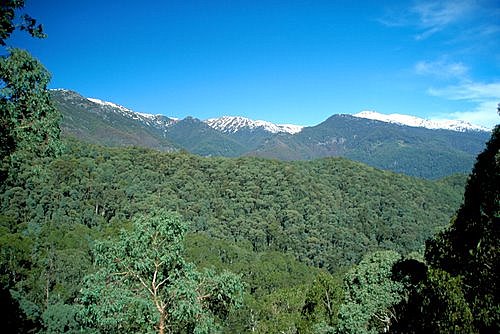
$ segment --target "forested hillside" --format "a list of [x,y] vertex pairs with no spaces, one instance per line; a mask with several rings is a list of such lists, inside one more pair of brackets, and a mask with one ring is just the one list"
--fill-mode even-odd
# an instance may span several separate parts
[[379,168],[419,177],[435,179],[457,173],[466,173],[470,172],[476,155],[483,149],[484,145],[490,134],[483,131],[469,131],[461,132],[446,130],[434,130],[418,127],[413,127],[360,118],[349,115],[334,115],[317,126],[305,128],[296,135],[279,135],[249,154],[265,157],[276,158],[287,160],[310,159],[332,156],[341,156]]
[[[19,254],[9,262],[17,282],[12,287],[26,303],[34,303],[36,312],[23,309],[31,318],[43,313],[47,306],[35,297],[41,290],[31,280],[41,275],[49,275],[46,287],[56,296],[54,303],[74,303],[79,288],[73,282],[80,282],[91,267],[89,252],[95,239],[114,235],[138,215],[154,212],[160,208],[179,213],[190,226],[187,253],[194,262],[233,270],[243,275],[243,280],[249,285],[248,310],[239,318],[247,320],[251,312],[265,307],[260,298],[277,292],[279,288],[305,286],[312,281],[314,271],[304,266],[309,265],[335,273],[356,263],[364,254],[381,249],[392,249],[404,254],[422,249],[425,240],[445,226],[462,199],[462,189],[449,180],[431,182],[379,170],[340,158],[331,158],[307,162],[284,162],[255,158],[205,158],[185,153],[166,153],[138,148],[108,148],[71,141],[65,143],[66,152],[58,158],[34,158],[19,166],[18,176],[2,195],[1,199],[5,236],[3,247]],[[54,262],[48,267],[43,263],[49,259]],[[29,256],[33,251],[36,256],[36,263]],[[25,261],[32,264],[25,269]],[[236,320],[236,327],[243,325]]]
[[[337,334],[416,333],[498,333],[500,329],[499,273],[500,207],[500,125],[495,127],[484,151],[479,155],[468,179],[462,173],[431,181],[373,168],[344,158],[325,158],[308,161],[283,161],[252,157],[229,158],[203,157],[180,150],[164,137],[163,126],[173,119],[154,117],[156,130],[131,122],[120,132],[120,140],[108,147],[60,137],[61,115],[54,106],[47,85],[51,77],[41,63],[24,50],[9,48],[0,58],[0,296],[2,333],[197,333],[333,333]],[[200,150],[217,148],[235,149],[231,139],[220,147],[220,135],[199,120],[186,118],[173,137]],[[42,27],[26,14],[18,25],[13,19],[25,1],[8,1],[0,7],[0,46],[15,29],[25,30],[34,37],[44,37]],[[401,135],[400,147],[423,142],[423,136],[405,136],[393,128],[380,128],[362,139],[358,148],[379,154],[386,151],[385,133]],[[304,138],[311,148],[326,139],[328,145],[350,145],[343,136],[332,138],[328,125]],[[148,137],[154,149],[122,145],[131,127]],[[465,151],[475,150],[446,132],[429,144],[437,156],[440,141]],[[118,122],[116,108],[133,120],[137,115],[122,107],[102,103],[107,119]],[[196,136],[183,136],[184,127],[206,130],[210,140],[199,144]],[[111,129],[101,118],[85,117],[80,120],[90,127],[99,122],[100,135]],[[291,137],[278,135],[282,149],[304,148],[304,142],[287,142]],[[338,122],[348,136],[350,124]],[[148,116],[140,116],[146,124],[154,119]],[[449,174],[449,164],[439,165]],[[96,106],[77,104],[82,109]],[[433,159],[433,165],[447,160]],[[371,146],[375,137],[380,145]]]
[[[154,148],[161,151],[171,151],[178,148],[177,146],[164,137],[162,130],[139,121],[138,122],[139,115],[135,118],[130,117],[132,115],[110,105],[104,105],[96,103],[84,98],[75,92],[64,90],[52,90],[50,95],[60,113],[64,116],[61,122],[61,128],[63,135],[71,135],[72,137],[92,143],[110,146],[129,146],[133,145]],[[168,124],[171,120],[165,117],[159,120],[160,124]]]
[[[191,231],[204,233],[210,236],[235,241],[248,240],[255,251],[275,250],[292,252],[302,261],[332,270],[356,262],[363,253],[380,248],[388,248],[403,252],[418,250],[425,240],[446,224],[460,202],[461,192],[445,183],[430,182],[378,170],[340,158],[331,158],[307,162],[284,162],[255,158],[205,158],[183,153],[166,154],[138,148],[114,149],[69,142],[66,154],[50,162],[33,161],[27,166],[43,164],[48,168],[41,173],[32,175],[17,188],[12,189],[4,194],[4,212],[17,220],[40,221],[47,218],[68,220],[88,226],[100,226],[129,219],[137,213],[146,213],[159,207],[178,212],[190,223]],[[30,191],[25,184],[29,184],[38,191]]]

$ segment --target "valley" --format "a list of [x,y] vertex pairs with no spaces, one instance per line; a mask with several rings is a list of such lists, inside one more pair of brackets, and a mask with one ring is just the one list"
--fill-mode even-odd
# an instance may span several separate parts
[[63,334],[215,334],[385,334],[448,333],[481,334],[500,333],[500,115],[498,70],[499,10],[489,1],[316,2],[161,1],[146,3],[119,1],[54,2],[7,0],[0,5],[0,300],[2,333]]

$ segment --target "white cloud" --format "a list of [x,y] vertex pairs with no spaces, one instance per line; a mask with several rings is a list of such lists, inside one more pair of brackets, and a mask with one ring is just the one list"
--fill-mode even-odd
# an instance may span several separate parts
[[[422,60],[414,63],[413,72],[418,75],[432,77],[434,81],[438,80],[442,83],[427,89],[427,94],[447,100],[460,102],[452,105],[464,105],[445,115],[436,115],[436,117],[459,119],[488,127],[492,127],[498,123],[497,105],[500,101],[500,84],[497,73],[490,71],[489,82],[480,82],[473,79],[475,70],[470,68],[464,63],[450,59],[448,55],[454,57],[465,55],[469,58],[476,55],[480,55],[482,59],[488,59],[492,62],[499,62],[498,52],[500,28],[500,8],[497,0],[414,0],[413,5],[407,7],[407,3],[391,5],[386,11],[386,16],[378,22],[391,27],[410,27],[416,40],[422,40],[438,34],[442,37],[438,40],[440,49],[431,49],[426,51],[442,53],[432,60]],[[433,47],[431,43],[424,43],[429,47]],[[487,76],[483,76],[483,80],[487,80]],[[444,84],[445,79],[449,85]],[[480,70],[484,71],[481,65]]]
[[469,82],[465,83],[441,88],[430,88],[428,91],[429,94],[434,96],[443,97],[452,100],[465,100],[482,101],[491,99],[500,100],[500,82],[489,83]]
[[467,66],[460,62],[447,62],[443,60],[437,61],[420,61],[414,65],[414,69],[417,74],[422,75],[429,75],[434,76],[440,78],[463,78],[467,74],[469,70]]
[[469,111],[455,112],[450,114],[449,116],[458,119],[463,120],[475,124],[484,126],[488,128],[493,128],[495,125],[500,123],[500,117],[497,113],[497,109],[498,101],[486,101],[478,104],[474,109]]
[[418,32],[414,39],[419,40],[423,40],[443,30],[449,26],[458,22],[462,22],[470,18],[482,10],[481,4],[481,0],[417,0],[411,8],[404,8],[401,6],[386,9],[385,16],[377,20],[382,24],[391,27],[414,27]]
[[447,1],[426,1],[418,2],[411,10],[417,17],[417,24],[423,31],[415,37],[418,41],[426,38],[443,29],[447,26],[463,18],[475,8],[475,2],[468,0],[449,0]]
[[487,83],[471,82],[467,82],[462,84],[450,86],[442,88],[432,88],[427,91],[430,95],[444,98],[450,100],[459,100],[474,103],[475,107],[469,110],[453,112],[447,116],[449,117],[492,128],[500,122],[500,118],[497,112],[497,107],[500,102],[500,82]]

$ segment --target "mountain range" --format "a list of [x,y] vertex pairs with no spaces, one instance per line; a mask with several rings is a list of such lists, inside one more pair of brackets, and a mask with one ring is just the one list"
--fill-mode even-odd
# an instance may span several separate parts
[[387,115],[378,113],[373,111],[363,111],[352,116],[363,118],[381,121],[395,124],[404,125],[415,127],[423,127],[429,129],[442,129],[462,132],[471,131],[490,131],[490,129],[480,126],[471,124],[471,123],[460,120],[428,120],[413,116],[398,114],[391,114]]
[[139,146],[165,151],[185,150],[198,155],[236,157],[245,155],[286,160],[303,160],[334,156],[341,156],[379,168],[424,178],[438,178],[457,173],[469,173],[478,152],[482,151],[490,133],[487,129],[460,121],[431,121],[400,114],[385,115],[370,111],[365,111],[354,115],[336,114],[316,126],[309,127],[287,124],[278,124],[236,116],[227,116],[205,120],[189,117],[183,119],[135,112],[120,105],[94,98],[86,98],[70,90],[58,89],[51,91],[52,99],[64,117],[61,126],[64,135],[77,138],[84,141],[109,146]]

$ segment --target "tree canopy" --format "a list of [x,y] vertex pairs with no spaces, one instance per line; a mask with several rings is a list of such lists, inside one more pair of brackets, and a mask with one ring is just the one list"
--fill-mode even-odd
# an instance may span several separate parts
[[188,226],[178,217],[161,210],[149,216],[141,216],[135,219],[131,230],[122,230],[118,239],[97,242],[94,248],[94,255],[97,271],[86,277],[80,300],[82,305],[82,316],[84,323],[105,333],[124,332],[138,332],[179,333],[184,331],[198,333],[211,332],[215,327],[215,317],[224,318],[231,309],[241,304],[243,286],[239,278],[227,271],[218,276],[213,271],[198,272],[183,257],[183,238]]
[[480,331],[500,332],[500,294],[499,290],[500,272],[500,139],[500,128],[498,124],[493,131],[492,136],[485,149],[478,157],[476,163],[467,183],[463,203],[449,227],[429,241],[426,248],[426,257],[430,265],[443,270],[455,277],[461,277],[463,282],[463,292],[474,317],[474,323]]
[[[27,51],[14,48],[7,48],[7,54],[0,57],[0,181],[3,185],[7,178],[8,169],[11,169],[11,179],[17,177],[20,160],[29,160],[31,155],[40,156],[57,155],[61,150],[59,122],[61,118],[60,114],[54,107],[47,90],[50,74],[39,61],[33,58]],[[20,24],[16,18],[18,11],[24,7],[24,0],[4,0],[0,6],[0,46],[7,46],[6,41],[15,29],[26,30],[32,37],[45,37],[42,26],[27,14],[22,15]]]
[[[495,333],[500,331],[499,277],[500,161],[500,126],[496,127],[467,182],[464,201],[448,229],[441,230],[461,200],[459,175],[435,183],[377,170],[341,158],[289,163],[253,158],[229,159],[203,158],[183,153],[163,153],[138,148],[112,149],[70,141],[64,152],[59,137],[59,115],[51,104],[46,88],[51,75],[24,50],[11,49],[0,60],[0,151],[2,159],[0,205],[0,271],[2,322],[7,332],[72,333],[207,333],[220,330],[228,332],[349,333]],[[25,1],[7,0],[0,7],[0,42],[1,46],[17,26],[36,37],[43,29],[27,16],[19,27],[14,21],[16,12]],[[408,256],[422,250],[425,239],[434,235],[425,245],[425,261]],[[183,242],[189,230],[187,253]]]
[[34,37],[43,38],[47,36],[43,32],[43,27],[41,24],[37,24],[36,20],[27,14],[23,14],[18,22],[16,22],[16,11],[18,11],[24,7],[25,1],[23,0],[2,0],[0,7],[0,45],[3,46],[7,45],[6,41],[16,28],[27,32]]

